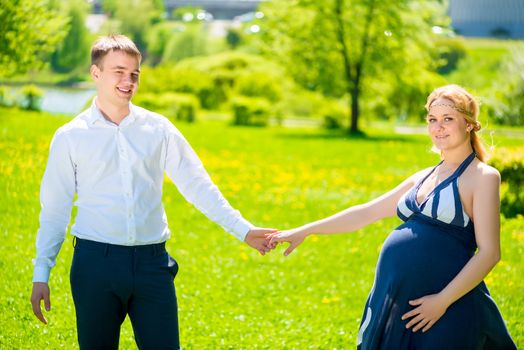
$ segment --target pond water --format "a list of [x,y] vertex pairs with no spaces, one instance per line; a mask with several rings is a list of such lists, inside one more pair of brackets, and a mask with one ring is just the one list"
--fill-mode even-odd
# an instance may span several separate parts
[[[96,91],[94,88],[66,88],[47,86],[39,86],[39,88],[43,93],[42,99],[40,105],[41,110],[52,113],[65,114],[74,116],[86,108],[95,95]],[[11,86],[7,85],[9,100],[15,101],[19,101],[21,97],[20,94],[21,86]]]
[[41,103],[41,109],[48,112],[55,113],[75,115],[85,109],[95,95],[96,91],[95,89],[64,89],[52,87],[52,88],[45,87],[40,89],[42,89],[44,93]]

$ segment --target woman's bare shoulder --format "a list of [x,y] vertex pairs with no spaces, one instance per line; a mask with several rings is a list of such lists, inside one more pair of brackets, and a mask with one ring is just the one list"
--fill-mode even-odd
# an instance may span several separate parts
[[469,179],[472,185],[476,187],[482,186],[499,186],[501,177],[499,171],[495,168],[477,159],[475,159],[467,174]]

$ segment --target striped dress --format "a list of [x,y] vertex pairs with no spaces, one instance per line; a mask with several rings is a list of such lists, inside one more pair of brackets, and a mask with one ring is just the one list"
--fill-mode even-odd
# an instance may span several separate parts
[[408,305],[408,301],[439,292],[455,277],[473,256],[477,247],[473,223],[463,209],[458,190],[459,177],[476,156],[471,153],[451,176],[435,187],[421,203],[417,203],[417,193],[422,184],[435,170],[440,164],[436,166],[399,200],[396,213],[405,222],[392,232],[384,242],[377,265],[374,284],[366,304],[358,335],[358,349],[365,350],[413,349],[420,350],[517,349],[510,336],[501,315],[486,286],[483,282],[450,306],[442,317],[425,334],[420,330],[416,332],[405,328],[409,320],[401,320],[401,316],[415,307]]

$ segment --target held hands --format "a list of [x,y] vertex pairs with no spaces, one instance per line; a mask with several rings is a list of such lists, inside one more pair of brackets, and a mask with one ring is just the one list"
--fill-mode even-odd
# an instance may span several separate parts
[[254,249],[258,250],[261,255],[266,255],[264,254],[268,252],[275,248],[276,244],[271,244],[267,236],[275,233],[278,231],[275,229],[263,228],[259,228],[255,227],[250,230],[247,234],[245,238],[245,242]]
[[284,255],[285,256],[289,255],[297,246],[301,244],[308,235],[308,233],[298,227],[297,229],[281,231],[268,235],[269,241],[270,246],[274,247],[277,243],[288,242],[290,243],[289,247],[285,250]]
[[419,306],[414,309],[404,314],[401,319],[404,320],[411,318],[411,319],[406,325],[407,330],[412,327],[412,331],[415,332],[422,328],[422,332],[425,332],[431,328],[445,313],[449,305],[445,300],[443,300],[440,294],[432,294],[414,300],[410,300],[409,303],[412,306]]
[[51,307],[50,296],[50,291],[47,283],[39,282],[34,282],[32,291],[31,300],[32,307],[34,315],[43,323],[47,325],[47,321],[41,310],[41,302],[43,299],[46,311],[50,311]]

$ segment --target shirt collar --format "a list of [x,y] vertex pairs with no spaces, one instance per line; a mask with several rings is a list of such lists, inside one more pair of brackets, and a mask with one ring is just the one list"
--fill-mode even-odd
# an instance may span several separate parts
[[[88,121],[92,125],[99,121],[109,123],[103,115],[99,108],[97,107],[96,102],[97,97],[95,97],[92,102],[90,109],[90,115]],[[136,112],[137,114],[136,107],[131,103],[129,103],[129,107],[130,113],[124,118],[120,124],[120,126],[124,126],[133,123],[136,119]]]

